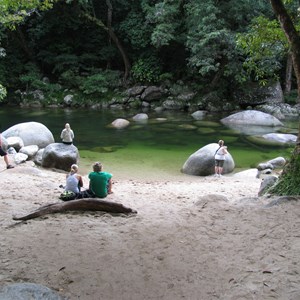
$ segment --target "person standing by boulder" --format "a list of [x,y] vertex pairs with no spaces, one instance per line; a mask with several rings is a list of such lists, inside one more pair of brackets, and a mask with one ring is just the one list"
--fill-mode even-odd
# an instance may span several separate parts
[[8,156],[6,151],[3,150],[2,145],[2,137],[0,132],[0,156],[4,157],[4,160],[6,164],[6,168],[9,169],[15,168],[13,167],[15,166],[12,166],[9,162]]
[[223,140],[219,140],[218,145],[219,143],[219,147],[217,150],[215,154],[215,176],[219,177],[222,176],[224,161],[225,163],[225,156],[228,152],[227,150],[227,146],[224,146],[224,142]]
[[73,142],[74,137],[74,133],[72,129],[71,128],[69,123],[66,123],[65,126],[66,127],[62,130],[61,135],[62,143],[69,145],[71,145]]

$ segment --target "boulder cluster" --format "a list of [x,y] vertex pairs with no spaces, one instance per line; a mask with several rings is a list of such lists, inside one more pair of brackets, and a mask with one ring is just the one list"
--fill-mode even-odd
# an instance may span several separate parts
[[78,162],[79,154],[77,147],[73,145],[68,145],[61,143],[55,143],[53,135],[49,129],[43,124],[36,122],[26,122],[24,123],[20,123],[9,128],[2,133],[3,145],[4,149],[6,149],[8,153],[13,155],[15,163],[19,164],[28,160],[33,160],[36,164],[46,168],[53,168],[68,171],[71,165]]

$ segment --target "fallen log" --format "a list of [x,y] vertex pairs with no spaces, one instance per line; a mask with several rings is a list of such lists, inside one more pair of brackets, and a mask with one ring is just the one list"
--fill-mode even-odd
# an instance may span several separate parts
[[70,211],[100,211],[112,213],[122,213],[126,214],[133,213],[137,213],[136,211],[121,204],[113,202],[102,200],[95,198],[84,198],[86,199],[81,199],[60,203],[55,203],[46,205],[41,207],[35,211],[27,215],[20,217],[13,216],[13,220],[18,221],[24,221],[43,216],[47,214],[58,213]]

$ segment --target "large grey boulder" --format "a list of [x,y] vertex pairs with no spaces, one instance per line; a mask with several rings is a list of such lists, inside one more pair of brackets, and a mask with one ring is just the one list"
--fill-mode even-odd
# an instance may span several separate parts
[[141,96],[141,99],[144,101],[148,101],[148,102],[152,101],[156,101],[161,99],[163,95],[163,91],[161,87],[153,86],[148,86],[144,91]]
[[[191,155],[184,164],[181,170],[182,173],[190,175],[203,176],[208,176],[214,174],[215,158],[214,160],[215,153],[220,146],[216,143],[212,143],[203,147]],[[225,160],[223,170],[223,175],[231,172],[234,170],[235,164],[233,159],[230,153],[228,153]]]
[[77,148],[73,145],[68,145],[61,143],[55,143],[48,145],[44,150],[42,156],[42,164],[41,162],[42,167],[49,168],[54,168],[69,171],[72,164],[76,164],[79,158],[79,153]]
[[281,103],[284,101],[283,92],[280,84],[277,80],[276,82],[271,82],[265,86],[263,86],[258,83],[252,83],[245,86],[243,90],[236,90],[234,93],[234,98],[239,105],[243,107],[251,106],[255,106],[268,103],[274,104],[275,103]]
[[278,119],[271,115],[260,111],[254,110],[245,110],[247,111],[242,111],[231,115],[225,118],[221,119],[221,122],[226,125],[228,124],[241,125],[246,125],[265,126],[269,126],[274,127],[279,126],[283,126],[283,125]]
[[245,135],[251,135],[249,136],[257,135],[261,135],[269,133],[278,129],[283,125],[278,119],[273,116],[259,111],[253,110],[246,110],[248,111],[243,111],[229,116],[225,118],[221,119],[221,123],[236,131],[238,131]]
[[43,148],[52,143],[54,143],[54,139],[53,135],[49,129],[44,125],[40,123],[36,122],[27,122],[23,123],[20,123],[11,127],[2,133],[5,138],[14,137],[19,137],[23,140],[24,144],[24,146],[32,145],[36,145],[40,148]]

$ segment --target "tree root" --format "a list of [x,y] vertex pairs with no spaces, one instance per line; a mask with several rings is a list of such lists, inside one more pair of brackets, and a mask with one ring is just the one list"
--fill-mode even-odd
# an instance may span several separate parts
[[22,217],[18,217],[14,216],[12,220],[19,221],[24,221],[43,216],[47,214],[58,213],[70,211],[102,211],[112,213],[122,213],[126,214],[133,213],[137,213],[136,211],[130,208],[126,207],[119,203],[102,200],[95,198],[84,198],[86,199],[81,199],[60,203],[55,203],[46,205],[41,207],[35,211],[29,214]]

